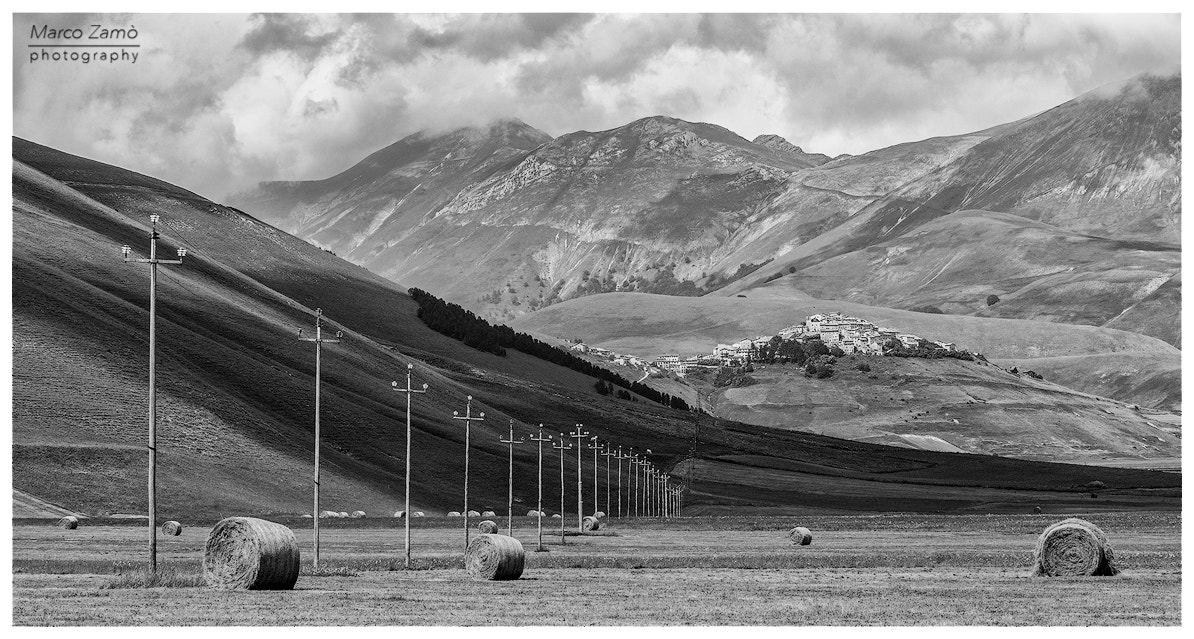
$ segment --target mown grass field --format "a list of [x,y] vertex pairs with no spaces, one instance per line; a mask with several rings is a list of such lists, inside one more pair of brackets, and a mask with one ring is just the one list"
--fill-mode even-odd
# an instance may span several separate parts
[[[597,535],[567,536],[562,546],[558,528],[545,527],[546,553],[536,552],[534,518],[515,518],[515,533],[528,552],[523,578],[514,582],[475,582],[458,567],[463,547],[462,521],[443,518],[415,520],[412,531],[414,570],[403,569],[400,520],[339,521],[321,528],[321,572],[312,572],[310,522],[291,522],[303,552],[304,571],[292,592],[219,592],[202,587],[117,588],[118,574],[136,571],[144,561],[144,525],[84,525],[70,532],[42,523],[16,522],[13,534],[13,623],[17,625],[642,625],[1180,625],[1180,513],[1137,512],[1086,515],[1108,534],[1123,572],[1111,578],[1047,579],[1031,576],[1032,548],[1042,529],[1065,515],[961,515],[903,514],[790,517],[710,517],[657,521],[610,521]],[[209,522],[188,525],[180,537],[158,537],[161,565],[184,575],[198,573]],[[811,546],[791,546],[785,531],[797,522],[814,530]]]

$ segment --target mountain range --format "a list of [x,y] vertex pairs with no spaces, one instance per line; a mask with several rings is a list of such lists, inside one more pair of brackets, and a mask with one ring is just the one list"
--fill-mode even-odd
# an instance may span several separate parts
[[825,300],[846,300],[897,308],[1116,327],[1180,344],[1180,77],[1141,76],[1087,93],[1046,112],[974,133],[923,140],[838,159],[808,152],[775,134],[746,139],[719,126],[657,116],[601,132],[578,131],[553,138],[515,119],[441,134],[418,133],[377,152],[339,175],[318,182],[268,182],[231,198],[234,205],[394,281],[429,290],[491,319],[506,320],[579,296],[620,290],[690,295],[735,295],[782,279],[783,284]]

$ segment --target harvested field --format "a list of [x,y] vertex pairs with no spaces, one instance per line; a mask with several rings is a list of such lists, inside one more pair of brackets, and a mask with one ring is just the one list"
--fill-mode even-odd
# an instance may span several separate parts
[[[100,589],[115,573],[133,570],[145,560],[141,527],[92,525],[67,533],[49,526],[14,524],[14,623],[18,625],[91,624],[313,624],[344,624],[513,625],[591,624],[630,625],[969,625],[1174,625],[1180,623],[1180,513],[1096,513],[1084,515],[1114,537],[1121,576],[1094,579],[1032,577],[1032,554],[1038,535],[1057,515],[938,515],[800,516],[801,522],[818,532],[816,544],[794,550],[785,536],[793,517],[706,517],[660,522],[608,520],[617,536],[569,535],[566,545],[545,533],[551,553],[528,553],[522,580],[500,584],[472,581],[462,569],[462,532],[448,518],[428,517],[412,527],[414,570],[402,570],[401,529],[371,526],[321,529],[321,576],[303,574],[292,592],[227,594],[202,588]],[[189,525],[183,536],[159,541],[162,564],[199,571],[205,526]],[[310,564],[311,530],[295,527],[305,566]],[[601,605],[563,594],[602,591]],[[534,530],[514,531],[524,544],[534,544]],[[913,531],[918,542],[913,547],[901,540],[900,531]],[[553,601],[546,617],[541,602]]]

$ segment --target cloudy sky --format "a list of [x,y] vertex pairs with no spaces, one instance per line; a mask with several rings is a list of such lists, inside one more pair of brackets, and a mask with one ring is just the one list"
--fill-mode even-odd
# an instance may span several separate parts
[[[218,200],[265,179],[322,179],[343,170],[371,152],[420,129],[442,130],[514,116],[552,135],[612,128],[642,117],[659,114],[722,125],[747,138],[775,132],[810,152],[855,154],[901,142],[977,130],[1039,112],[1099,86],[1143,72],[1170,73],[1180,70],[1180,22],[1177,15],[990,15],[672,14],[628,15],[476,14],[454,15],[13,15],[14,135],[152,175]],[[134,63],[30,61],[31,27],[48,24],[60,28],[95,24],[137,28],[140,58]]]

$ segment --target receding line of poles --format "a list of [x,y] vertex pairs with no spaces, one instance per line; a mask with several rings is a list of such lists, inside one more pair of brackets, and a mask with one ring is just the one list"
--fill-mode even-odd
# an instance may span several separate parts
[[538,443],[538,494],[537,507],[536,511],[537,515],[538,541],[537,552],[542,552],[546,551],[543,542],[542,520],[543,516],[543,500],[542,467],[543,442],[551,442],[552,438],[549,434],[544,438],[543,431],[543,424],[540,422],[538,435],[530,435],[529,439]]
[[405,566],[409,569],[411,562],[410,524],[411,516],[410,493],[411,461],[411,394],[416,393],[426,393],[429,387],[425,382],[420,390],[413,388],[411,382],[413,364],[408,363],[406,384],[406,388],[400,388],[397,381],[392,381],[392,387],[394,391],[406,393],[406,435],[404,516],[405,520]]
[[157,241],[159,237],[156,227],[161,216],[151,213],[150,248],[150,258],[133,258],[131,246],[125,245],[121,247],[124,263],[145,263],[150,265],[149,332],[148,391],[149,395],[148,418],[148,451],[149,463],[147,483],[148,495],[148,519],[149,537],[148,560],[151,574],[156,574],[157,567],[156,508],[156,320],[157,270],[158,264],[175,265],[182,264],[182,259],[186,254],[186,249],[181,247],[177,249],[178,260],[166,260],[157,258]]
[[335,338],[327,338],[322,335],[322,309],[318,307],[315,311],[315,338],[303,337],[303,328],[298,329],[298,337],[300,341],[314,342],[316,347],[315,403],[314,416],[314,465],[313,488],[313,551],[313,566],[318,569],[320,552],[319,518],[320,512],[320,417],[321,395],[321,347],[323,343],[339,343],[342,336],[342,331],[335,331]]
[[507,535],[514,537],[512,528],[513,516],[513,445],[524,443],[524,438],[514,439],[514,421],[511,417],[509,421],[509,439],[498,439],[502,443],[507,443],[509,450],[508,500],[508,510]]
[[569,436],[577,440],[576,448],[577,452],[577,495],[578,531],[583,533],[583,509],[582,464],[581,457],[582,451],[585,447],[583,443],[584,438],[588,437],[590,433],[582,430],[583,424],[578,423],[575,427],[575,431]]
[[467,396],[466,411],[465,416],[460,416],[458,411],[453,411],[453,419],[461,420],[465,422],[466,436],[465,440],[464,491],[464,509],[463,514],[465,539],[464,544],[465,552],[467,553],[469,542],[468,480],[469,468],[469,454],[471,422],[476,421],[483,421],[485,415],[482,411],[478,417],[471,417],[471,411],[472,395]]
[[571,450],[572,445],[566,441],[566,437],[564,433],[559,433],[559,439],[558,444],[552,444],[553,449],[560,451],[560,532],[561,544],[566,544],[565,533],[565,497],[564,482],[565,478],[564,469],[564,461],[565,455],[563,451]]

